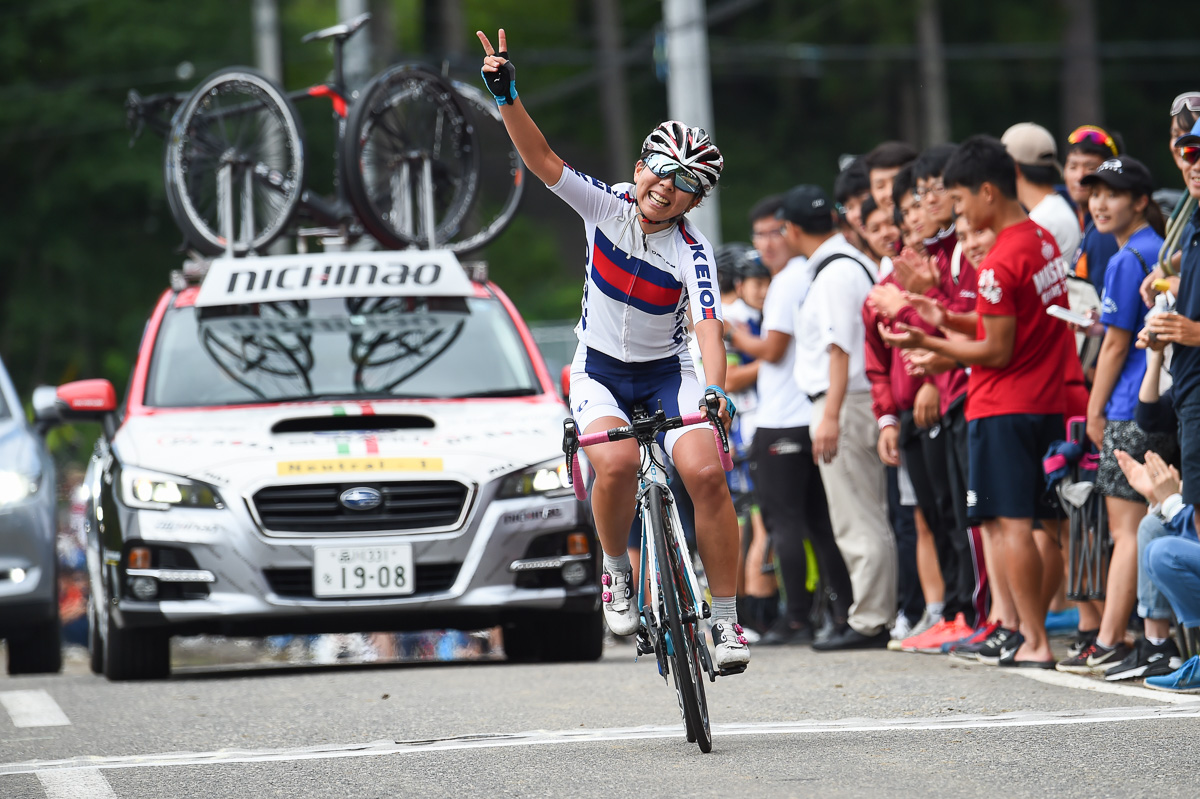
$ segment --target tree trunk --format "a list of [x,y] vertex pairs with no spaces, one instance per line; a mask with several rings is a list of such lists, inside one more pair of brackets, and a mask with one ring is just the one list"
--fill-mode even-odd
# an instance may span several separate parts
[[1082,124],[1103,124],[1103,108],[1101,92],[1101,72],[1095,0],[1060,0],[1066,17],[1063,39],[1063,60],[1061,84],[1062,98],[1061,138],[1066,136],[1068,132]]
[[597,58],[600,74],[600,93],[601,113],[607,146],[607,168],[612,180],[623,179],[629,173],[636,154],[632,150],[630,139],[630,116],[629,101],[622,56],[620,7],[617,0],[592,0],[597,34]]
[[922,144],[927,147],[950,141],[950,129],[944,51],[940,22],[938,0],[919,0],[917,12],[917,35],[921,107],[923,119],[922,130]]

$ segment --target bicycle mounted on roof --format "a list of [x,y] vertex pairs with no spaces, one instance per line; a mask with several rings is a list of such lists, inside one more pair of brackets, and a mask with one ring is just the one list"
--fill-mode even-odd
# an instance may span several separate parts
[[[247,67],[227,67],[208,76],[190,93],[143,96],[131,89],[125,102],[127,121],[135,141],[146,125],[167,140],[163,174],[171,213],[190,245],[205,255],[260,253],[300,219],[324,227],[302,232],[341,237],[350,243],[369,233],[385,248],[438,247],[462,253],[492,241],[513,218],[523,189],[524,165],[513,147],[507,152],[508,182],[500,202],[480,203],[480,152],[476,141],[479,125],[503,125],[493,100],[474,86],[446,79],[422,65],[402,64],[388,68],[371,79],[360,92],[348,93],[344,78],[343,45],[371,19],[366,13],[344,23],[305,35],[301,42],[332,41],[334,65],[332,81],[286,92],[260,71]],[[314,98],[330,98],[335,116],[334,197],[325,198],[305,187],[304,133],[294,103]]]

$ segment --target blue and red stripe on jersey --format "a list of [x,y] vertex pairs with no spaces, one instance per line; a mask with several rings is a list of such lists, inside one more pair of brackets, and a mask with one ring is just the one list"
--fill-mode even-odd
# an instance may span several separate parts
[[663,315],[675,313],[684,287],[672,275],[618,249],[597,229],[595,233],[592,267],[592,279],[598,289],[607,296],[650,314]]

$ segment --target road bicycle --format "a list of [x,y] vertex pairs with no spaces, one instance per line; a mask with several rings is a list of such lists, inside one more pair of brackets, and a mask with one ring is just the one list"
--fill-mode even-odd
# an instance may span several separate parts
[[711,424],[723,467],[728,472],[732,467],[725,430],[718,417],[719,397],[715,391],[707,391],[704,410],[668,418],[660,405],[652,416],[642,408],[635,408],[631,424],[592,434],[578,435],[573,418],[564,419],[564,451],[576,498],[586,500],[586,491],[578,456],[578,448],[627,439],[636,439],[641,455],[638,476],[637,509],[642,528],[638,605],[640,624],[636,639],[638,654],[655,654],[660,676],[672,675],[688,741],[696,743],[703,752],[711,752],[712,738],[703,678],[715,681],[716,676],[744,672],[745,666],[718,672],[713,663],[700,621],[711,616],[711,609],[705,601],[692,562],[674,499],[668,487],[665,467],[654,445],[659,434],[673,429],[705,423]]
[[[476,142],[483,129],[503,127],[497,108],[481,91],[449,80],[421,65],[396,65],[375,76],[359,91],[348,93],[343,70],[344,44],[371,19],[368,13],[350,21],[305,35],[301,42],[332,41],[333,80],[287,93],[259,71],[248,67],[227,67],[208,76],[191,93],[142,96],[132,89],[126,100],[127,120],[136,138],[146,126],[167,138],[163,172],[170,211],[190,244],[205,255],[259,253],[289,229],[295,218],[326,226],[326,233],[353,242],[368,233],[386,248],[441,247],[464,253],[482,246],[496,237],[514,216],[524,183],[524,166],[511,145],[498,153],[508,177],[499,201],[480,202],[480,152]],[[306,158],[302,126],[294,102],[326,97],[332,104],[335,122],[334,197],[326,199],[305,187]]]

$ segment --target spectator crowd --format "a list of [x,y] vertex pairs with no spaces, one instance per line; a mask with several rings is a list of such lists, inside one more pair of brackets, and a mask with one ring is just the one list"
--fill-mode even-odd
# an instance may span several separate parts
[[[1165,690],[1200,692],[1200,665],[1189,630],[1200,625],[1200,545],[1193,505],[1200,496],[1200,225],[1194,218],[1200,191],[1199,91],[1176,98],[1162,124],[1186,191],[1165,189],[1112,131],[1086,124],[1060,140],[1038,123],[1016,123],[998,139],[982,135],[920,151],[902,142],[887,142],[845,162],[830,192],[805,184],[758,202],[749,213],[748,244],[725,244],[717,254],[728,349],[728,387],[740,410],[732,432],[742,466],[729,477],[744,532],[738,615],[757,645],[809,646],[818,651],[871,648],[942,654],[1005,667],[1053,669],[1132,681]],[[1071,520],[1081,513],[1101,520],[1104,563],[1086,592],[1072,590]],[[1050,632],[1073,634],[1066,651],[1051,649]]]

